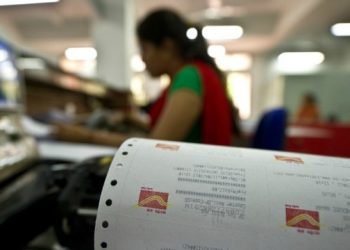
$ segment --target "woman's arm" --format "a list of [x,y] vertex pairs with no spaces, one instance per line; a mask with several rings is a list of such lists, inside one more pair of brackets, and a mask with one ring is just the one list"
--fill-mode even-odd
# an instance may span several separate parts
[[197,94],[193,91],[189,89],[184,88],[176,91],[170,95],[159,119],[156,125],[151,132],[149,137],[156,139],[175,140],[180,141],[184,139],[200,115],[202,110],[202,97]]
[[101,130],[92,130],[78,125],[64,124],[54,124],[54,130],[53,135],[55,139],[66,141],[82,143],[90,143],[111,146],[118,146],[122,144],[124,140],[128,139],[130,136],[125,135]]
[[[157,139],[172,140],[181,141],[185,138],[201,113],[202,107],[202,97],[197,94],[193,91],[189,89],[184,88],[178,90],[172,94],[170,96],[155,127],[153,129],[148,136],[142,136]],[[58,139],[68,141],[114,146],[119,146],[127,139],[133,136],[132,134],[123,134],[99,130],[93,130],[85,128],[81,126],[59,124],[61,125],[56,125],[54,136]],[[139,137],[141,135],[135,135]]]

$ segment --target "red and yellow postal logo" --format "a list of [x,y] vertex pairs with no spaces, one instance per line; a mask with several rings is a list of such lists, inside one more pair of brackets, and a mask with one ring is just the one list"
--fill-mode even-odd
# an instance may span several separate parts
[[149,190],[141,189],[139,197],[138,206],[141,207],[166,210],[168,206],[168,199],[169,193],[153,191],[154,190]]
[[171,144],[167,144],[157,143],[155,147],[163,150],[176,151],[178,151],[180,147],[179,145]]
[[282,161],[290,163],[304,164],[304,162],[301,158],[297,157],[283,156],[279,155],[275,155],[275,159],[279,161]]
[[304,209],[286,207],[286,225],[289,227],[293,227],[305,229],[320,230],[320,223],[319,212],[317,211],[303,210]]

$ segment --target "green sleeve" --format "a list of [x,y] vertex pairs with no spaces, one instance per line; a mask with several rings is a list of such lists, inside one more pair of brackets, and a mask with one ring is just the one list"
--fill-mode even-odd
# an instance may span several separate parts
[[182,70],[177,73],[174,78],[170,88],[170,95],[177,91],[177,90],[186,88],[191,90],[197,94],[198,96],[202,96],[203,94],[203,90],[202,81],[198,71],[194,66],[185,66]]

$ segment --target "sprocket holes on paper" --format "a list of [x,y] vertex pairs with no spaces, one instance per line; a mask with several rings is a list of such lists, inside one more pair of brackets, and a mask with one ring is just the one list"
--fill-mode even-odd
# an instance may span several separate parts
[[117,180],[112,180],[110,184],[112,185],[110,186],[116,186],[117,184]]
[[105,204],[108,206],[111,206],[112,205],[112,201],[113,200],[110,199],[106,200]]
[[102,242],[101,245],[101,247],[105,249],[106,247],[107,249],[107,243],[106,242]]
[[127,153],[129,152],[124,151],[126,152],[122,152],[122,156],[123,154],[124,156],[129,154]]
[[102,227],[105,228],[107,228],[109,225],[108,221],[103,221],[102,223]]

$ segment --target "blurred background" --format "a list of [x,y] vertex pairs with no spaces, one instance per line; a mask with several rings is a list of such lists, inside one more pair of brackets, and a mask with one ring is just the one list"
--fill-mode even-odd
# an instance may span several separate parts
[[[135,33],[135,27],[138,20],[154,8],[167,7],[180,11],[192,24],[199,24],[203,27],[201,31],[209,43],[208,53],[215,59],[219,67],[226,75],[227,92],[237,113],[233,146],[280,150],[350,158],[350,0],[153,0],[0,0],[0,221],[1,249],[71,250],[92,249],[95,218],[101,190],[109,166],[117,148],[58,141],[52,138],[52,123],[79,124],[91,129],[106,129],[111,131],[144,133],[141,127],[120,121],[124,114],[137,107],[144,111],[169,83],[169,78],[152,79],[147,74],[138,49]],[[343,168],[347,168],[348,159],[338,159]],[[319,166],[323,167],[331,162],[324,157]],[[189,38],[196,35],[194,29],[189,29],[187,34]]]
[[[144,65],[140,57],[134,31],[137,20],[153,9],[161,7],[169,7],[178,10],[191,22],[214,28],[207,38],[210,45],[209,52],[215,59],[220,68],[227,74],[227,89],[233,104],[238,110],[242,130],[250,132],[266,111],[278,107],[284,107],[288,113],[288,122],[294,123],[304,93],[310,93],[316,98],[319,111],[319,122],[326,123],[348,124],[350,120],[350,85],[349,81],[350,53],[349,40],[350,4],[349,0],[295,0],[291,1],[277,0],[179,0],[175,1],[151,0],[63,0],[7,1],[0,1],[0,37],[16,50],[16,66],[19,70],[21,79],[25,82],[23,105],[26,114],[42,121],[49,119],[48,113],[56,119],[65,119],[72,116],[79,117],[89,114],[98,108],[120,110],[129,108],[131,102],[139,106],[145,106],[152,102],[169,82],[168,78],[152,79],[146,74]],[[217,34],[217,26],[229,26],[233,30]],[[12,72],[2,65],[3,72]],[[59,117],[63,111],[65,117]]]

